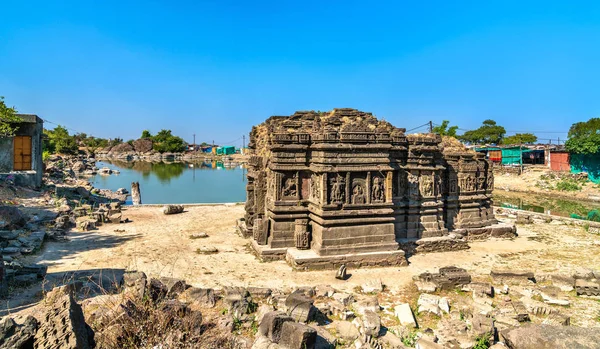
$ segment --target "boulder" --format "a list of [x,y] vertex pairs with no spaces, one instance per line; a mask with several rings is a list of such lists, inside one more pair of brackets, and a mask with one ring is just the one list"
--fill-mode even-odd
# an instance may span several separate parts
[[374,279],[368,281],[364,284],[361,286],[363,294],[364,293],[378,293],[382,291],[383,291],[383,285],[381,279]]
[[313,305],[313,300],[309,297],[299,291],[297,291],[292,293],[286,298],[285,305],[286,306],[288,315],[292,317],[296,321],[305,323],[313,320],[316,314],[316,309]]
[[121,143],[111,148],[110,152],[113,153],[118,153],[133,152],[134,150],[134,148],[131,144],[127,143]]
[[136,152],[141,153],[147,153],[152,151],[153,149],[153,144],[152,140],[145,138],[144,138],[133,141],[133,147]]
[[306,325],[289,321],[283,323],[279,345],[284,348],[289,349],[314,349],[317,337],[317,333],[316,330]]
[[189,303],[197,303],[203,306],[210,307],[214,307],[216,303],[216,297],[213,289],[190,287],[180,294],[178,300]]
[[341,339],[345,342],[352,342],[358,338],[360,334],[356,326],[352,323],[348,321],[338,321],[334,323],[337,335]]
[[12,318],[6,318],[0,325],[0,349],[28,349],[34,347],[34,340],[35,334],[39,325],[37,320],[31,316],[27,316],[27,317],[22,325],[17,325]]
[[372,311],[366,310],[363,316],[363,320],[362,324],[363,334],[373,337],[378,337],[381,329],[381,320],[378,314]]
[[293,319],[287,315],[281,312],[277,311],[272,311],[264,315],[262,320],[260,323],[258,331],[260,335],[267,337],[271,341],[275,343],[279,342],[281,338],[283,325],[287,322],[293,322]]
[[182,213],[184,210],[184,206],[182,205],[166,205],[161,209],[163,214],[167,215],[174,214]]
[[2,205],[0,208],[0,229],[4,229],[9,230],[18,229],[22,227],[27,223],[25,217],[20,210],[16,207],[10,206],[6,206]]
[[529,324],[523,326],[514,328],[501,332],[501,336],[508,348],[515,349],[557,349],[598,348],[598,343],[600,343],[600,328],[585,328],[566,326],[559,326],[545,325]]
[[59,287],[48,293],[44,301],[42,302],[43,306],[39,328],[35,336],[35,348],[41,348],[87,349],[95,347],[94,334],[92,330],[85,321],[83,313],[80,305],[75,302],[71,288],[65,286]]

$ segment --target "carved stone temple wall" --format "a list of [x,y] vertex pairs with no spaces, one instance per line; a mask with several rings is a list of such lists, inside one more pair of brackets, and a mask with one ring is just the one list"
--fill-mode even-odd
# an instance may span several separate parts
[[252,129],[249,146],[253,154],[248,164],[246,214],[238,224],[241,233],[252,240],[252,246],[262,260],[286,259],[295,268],[303,269],[334,268],[342,264],[360,266],[406,264],[405,250],[434,251],[468,247],[467,241],[491,237],[513,237],[516,232],[514,226],[498,224],[493,215],[491,193],[494,185],[491,165],[482,154],[471,152],[455,144],[445,147],[441,137],[435,134],[405,135],[405,129],[395,127],[371,114],[352,109],[335,109],[329,112],[297,112],[290,116],[274,116]]

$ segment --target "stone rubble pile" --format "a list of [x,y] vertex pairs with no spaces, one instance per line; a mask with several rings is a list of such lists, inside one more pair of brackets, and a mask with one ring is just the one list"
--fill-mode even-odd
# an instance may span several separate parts
[[[447,348],[594,348],[600,341],[600,329],[571,327],[569,307],[559,300],[568,300],[567,285],[574,291],[581,280],[598,286],[597,271],[581,270],[572,275],[535,275],[528,271],[492,270],[488,281],[474,281],[466,270],[452,266],[441,268],[435,273],[424,273],[415,277],[415,282],[432,283],[435,287],[431,291],[420,293],[413,299],[398,300],[396,292],[387,290],[380,280],[367,281],[353,292],[343,292],[327,285],[280,290],[256,287],[226,287],[219,289],[192,287],[183,280],[172,278],[149,278],[142,272],[128,271],[116,282],[118,294],[101,294],[102,301],[84,300],[83,313],[72,293],[83,288],[74,282],[50,292],[42,303],[42,311],[34,313],[38,318],[27,318],[21,326],[8,317],[0,327],[0,347],[29,348],[18,343],[28,343],[38,348],[78,348],[118,346],[130,339],[158,340],[173,347],[183,347],[183,343],[201,345],[210,328],[227,337],[232,347],[258,349],[356,348],[360,349]],[[161,322],[169,323],[168,333],[162,333],[158,339],[140,329],[153,326],[144,322]],[[113,297],[111,302],[102,297]],[[544,280],[541,287],[537,280]]]

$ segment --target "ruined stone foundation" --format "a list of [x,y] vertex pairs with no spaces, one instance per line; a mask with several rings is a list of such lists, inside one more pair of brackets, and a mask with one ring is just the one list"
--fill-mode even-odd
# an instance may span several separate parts
[[514,226],[499,225],[493,215],[491,194],[493,187],[491,164],[480,154],[468,151],[460,144],[444,142],[437,134],[404,135],[405,130],[378,119],[371,114],[352,109],[335,109],[330,112],[297,112],[290,116],[274,116],[252,129],[249,146],[253,154],[248,165],[246,215],[239,222],[239,232],[252,240],[252,246],[262,260],[286,259],[293,267],[300,269],[336,268],[342,264],[353,266],[405,265],[405,251],[422,252],[468,248],[467,241],[489,237],[512,237],[516,233]]

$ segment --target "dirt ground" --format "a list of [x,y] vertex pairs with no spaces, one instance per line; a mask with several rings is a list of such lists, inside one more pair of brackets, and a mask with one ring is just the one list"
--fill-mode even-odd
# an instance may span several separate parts
[[[30,257],[29,261],[47,265],[50,283],[63,273],[78,271],[89,273],[101,273],[107,270],[141,270],[151,277],[167,276],[185,279],[188,284],[199,287],[220,288],[224,286],[257,286],[283,289],[298,286],[330,285],[336,289],[350,291],[370,280],[380,278],[389,290],[396,294],[410,285],[413,276],[425,271],[435,272],[439,267],[454,265],[467,269],[476,279],[488,277],[492,268],[532,270],[537,276],[546,273],[571,274],[579,267],[600,269],[600,235],[589,234],[581,227],[553,224],[538,224],[518,226],[518,238],[511,240],[494,240],[470,243],[471,249],[464,251],[439,253],[419,254],[409,258],[409,266],[349,270],[351,277],[345,281],[334,279],[335,271],[316,271],[304,272],[294,271],[283,261],[261,263],[251,252],[248,246],[249,241],[235,234],[235,220],[243,215],[244,205],[189,206],[183,214],[164,216],[158,207],[127,207],[123,217],[131,219],[131,223],[104,225],[94,231],[69,233],[69,242],[47,242],[40,253]],[[35,311],[30,306],[41,296],[39,285],[15,292],[13,297],[3,302],[1,315],[21,311]],[[200,254],[196,251],[202,247],[217,247],[218,254]],[[191,234],[207,232],[208,238],[191,239]]]
[[[588,200],[600,202],[600,185],[589,181],[583,185],[581,191],[564,191],[552,190],[545,188],[545,182],[539,177],[553,173],[546,166],[530,166],[520,175],[505,173],[507,174],[495,174],[495,190],[500,191],[509,191],[531,193],[546,195],[558,196],[573,200],[573,199]],[[543,185],[536,185],[539,183]]]

